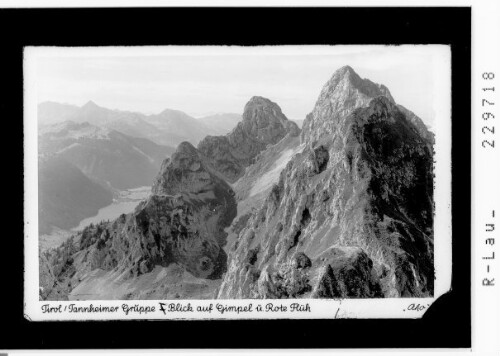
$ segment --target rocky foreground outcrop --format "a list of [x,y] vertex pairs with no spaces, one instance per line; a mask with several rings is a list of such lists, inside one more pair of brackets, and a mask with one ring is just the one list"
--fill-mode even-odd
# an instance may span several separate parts
[[261,208],[255,211],[241,230],[229,255],[229,267],[217,296],[222,299],[243,298],[308,298],[419,297],[433,295],[434,285],[433,232],[433,172],[432,137],[418,117],[410,116],[395,103],[387,88],[362,79],[348,66],[337,71],[324,87],[313,111],[305,121],[301,138],[306,147],[289,161]]
[[[174,263],[197,278],[208,279],[220,279],[227,266],[227,256],[222,247],[225,243],[226,234],[224,230],[232,221],[236,213],[236,205],[233,192],[229,185],[215,173],[191,144],[185,142],[180,144],[170,159],[166,159],[152,189],[151,195],[137,206],[134,212],[120,217],[114,221],[89,226],[81,233],[56,250],[46,254],[41,264],[42,299],[63,299],[82,283],[88,285],[87,289],[96,290],[92,286],[92,282],[99,282],[91,272],[98,270],[108,272],[117,276],[117,284],[130,282],[130,280],[151,272],[158,266],[167,267]],[[141,293],[146,291],[152,286],[141,286]],[[182,294],[182,283],[176,292]],[[127,296],[116,296],[123,299]]]
[[243,118],[231,132],[224,136],[208,136],[199,143],[198,149],[211,163],[218,172],[229,182],[233,183],[244,174],[245,168],[255,162],[256,156],[270,145],[276,144],[288,134],[295,136],[300,135],[300,130],[294,122],[287,119],[277,104],[265,98],[256,96],[251,98],[244,108]]

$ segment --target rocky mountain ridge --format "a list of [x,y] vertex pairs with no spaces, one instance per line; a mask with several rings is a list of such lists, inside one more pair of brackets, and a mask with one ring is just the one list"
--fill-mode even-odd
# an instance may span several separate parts
[[[41,299],[83,298],[87,294],[96,299],[201,298],[343,298],[422,297],[434,295],[433,181],[433,136],[415,115],[395,103],[387,87],[360,78],[351,67],[343,67],[334,73],[324,87],[312,112],[305,119],[303,132],[282,113],[278,105],[263,97],[253,97],[245,107],[243,119],[232,132],[224,136],[208,136],[196,148],[188,142],[181,143],[171,158],[163,162],[149,198],[138,205],[134,212],[113,221],[90,226],[59,248],[43,255],[40,262]],[[246,205],[244,217],[239,211]],[[233,235],[228,245],[228,232]]]
[[231,132],[242,119],[242,115],[234,113],[218,113],[196,118],[205,125],[211,128],[215,133],[219,135],[223,135]]
[[297,136],[301,132],[296,123],[287,119],[277,104],[265,98],[256,96],[251,98],[245,106],[243,114],[243,118],[231,132],[224,136],[207,136],[199,143],[198,148],[202,154],[208,158],[216,170],[221,173],[228,182],[233,183],[244,174],[245,168],[254,163],[255,157],[269,146],[277,143],[287,135]]
[[67,121],[47,126],[40,129],[38,139],[39,155],[60,157],[78,167],[85,175],[106,187],[117,189],[125,189],[143,186],[148,186],[156,175],[164,158],[170,156],[174,151],[173,147],[157,145],[153,142],[143,138],[132,137],[111,129],[93,125],[87,122],[80,123]]
[[433,163],[431,134],[421,135],[413,117],[408,116],[395,103],[387,88],[359,78],[349,66],[336,71],[323,89],[314,109],[305,121],[301,139],[305,145],[302,152],[292,157],[261,207],[253,212],[240,232],[230,253],[228,270],[218,293],[218,298],[346,298],[428,296],[433,294]]
[[75,226],[83,219],[97,213],[99,209],[112,203],[113,195],[111,191],[103,187],[89,178],[74,165],[61,157],[53,156],[51,157],[40,157],[38,163],[38,190],[39,194],[38,198],[39,230],[40,234],[49,234],[54,227],[61,229],[69,229]]
[[[205,280],[220,279],[227,268],[227,255],[223,248],[226,244],[227,236],[225,229],[230,225],[237,213],[237,208],[233,190],[225,181],[221,172],[214,167],[213,159],[187,142],[182,142],[170,159],[165,159],[155,180],[149,198],[141,203],[132,214],[124,215],[112,222],[105,222],[86,228],[61,247],[46,255],[45,261],[50,267],[42,266],[41,271],[55,270],[54,278],[47,278],[42,297],[46,299],[57,298],[78,298],[84,295],[106,296],[111,292],[98,286],[112,284],[118,289],[132,280],[138,280],[154,272],[158,268],[171,269],[173,264],[190,273],[179,280],[192,278]],[[247,144],[253,154],[259,154],[261,150],[278,141],[291,131],[297,136],[296,125],[286,120],[277,105],[263,98],[254,98],[246,108],[246,120],[234,129],[235,135],[228,135],[228,141],[235,144],[240,139],[256,134],[257,138]],[[196,285],[203,285],[205,292],[216,287],[197,280]],[[179,286],[176,293],[185,296],[190,293]],[[140,292],[127,290],[127,298]],[[270,112],[270,120],[265,119],[266,112]],[[152,297],[156,292],[147,288]],[[103,271],[97,278],[96,271]],[[254,110],[263,112],[254,114]]]
[[[369,102],[376,97],[383,96],[387,98],[391,103],[396,104],[388,88],[384,85],[375,83],[367,79],[363,79],[349,66],[344,66],[337,70],[323,87],[312,112],[306,118],[302,126],[301,140],[307,143],[311,143],[318,139],[322,136],[333,132],[341,119],[351,113],[357,108],[368,106]],[[402,106],[398,105],[399,109],[409,116],[416,130],[428,141],[433,142],[433,134],[429,132],[422,120],[413,113]]]

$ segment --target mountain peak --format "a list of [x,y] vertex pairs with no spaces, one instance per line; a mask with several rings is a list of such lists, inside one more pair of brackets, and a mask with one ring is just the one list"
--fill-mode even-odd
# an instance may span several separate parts
[[[169,195],[186,194],[200,194],[199,199],[206,199],[205,193],[213,191],[216,185],[224,191],[230,191],[231,189],[207,164],[206,160],[200,153],[191,143],[184,141],[178,145],[176,151],[172,154],[170,158],[165,159],[158,175],[152,188],[153,194],[165,194]],[[215,191],[213,197],[219,194]]]
[[[285,298],[368,298],[418,296],[432,296],[434,292],[433,241],[433,162],[432,149],[425,138],[418,133],[392,99],[383,93],[385,87],[359,77],[349,66],[335,72],[332,79],[326,84],[312,113],[306,119],[303,138],[306,144],[293,151],[263,202],[250,197],[246,186],[252,184],[246,175],[234,185],[240,206],[250,211],[243,228],[237,227],[239,220],[232,227],[236,237],[231,248],[228,269],[218,290],[217,299],[248,298],[280,299]],[[266,181],[271,180],[269,173],[262,170],[264,156],[260,156],[246,172],[257,168]],[[384,252],[393,251],[394,241],[398,244],[397,258]],[[263,184],[259,180],[250,190],[263,189]],[[408,228],[398,230],[395,235],[393,228],[404,223]],[[415,196],[419,197],[418,204],[408,203]],[[352,226],[362,226],[361,231]]]
[[198,152],[196,148],[189,142],[187,141],[182,141],[178,146],[176,152],[179,153],[193,155],[198,156]]
[[352,67],[348,65],[345,65],[338,69],[337,69],[335,73],[343,74],[347,73],[354,74],[358,75],[357,74]]
[[372,99],[382,96],[386,97],[393,105],[395,102],[388,88],[383,85],[375,83],[367,79],[363,79],[356,73],[352,67],[346,65],[336,70],[324,86],[317,101],[312,113],[308,115],[303,125],[302,140],[312,142],[318,139],[321,135],[332,133],[342,117],[345,117],[358,107],[366,107]]
[[82,106],[82,109],[94,109],[99,108],[101,107],[97,105],[94,101],[90,100],[87,103]]
[[246,104],[244,108],[243,118],[244,118],[256,115],[248,114],[256,111],[260,111],[264,110],[268,111],[273,112],[277,115],[283,115],[281,112],[281,108],[275,103],[268,99],[264,97],[258,96],[253,96]]

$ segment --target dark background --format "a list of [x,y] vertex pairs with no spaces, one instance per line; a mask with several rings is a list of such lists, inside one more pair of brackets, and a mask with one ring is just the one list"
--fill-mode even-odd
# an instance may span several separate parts
[[[253,347],[325,348],[466,347],[471,346],[470,305],[470,80],[471,8],[163,8],[126,8],[118,9],[0,9],[0,115],[2,126],[2,162],[5,193],[3,203],[1,244],[0,271],[0,349],[117,348],[216,348]],[[311,320],[241,321],[153,321],[87,322],[30,322],[23,318],[23,198],[23,89],[22,46],[60,46],[171,45],[238,45],[323,44],[450,44],[452,49],[452,163],[453,268],[452,290],[435,302],[421,320]]]

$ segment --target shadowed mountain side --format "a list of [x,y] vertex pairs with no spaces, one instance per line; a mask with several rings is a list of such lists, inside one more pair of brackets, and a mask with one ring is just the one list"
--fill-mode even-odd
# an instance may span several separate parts
[[200,121],[206,126],[210,127],[213,132],[218,135],[223,135],[227,134],[236,127],[238,123],[242,120],[241,114],[227,113],[220,113],[211,115],[199,118],[197,119]]
[[199,151],[208,159],[216,170],[229,182],[233,183],[244,174],[245,168],[255,162],[255,157],[269,146],[277,143],[288,134],[295,136],[299,135],[300,130],[294,122],[288,120],[282,112],[278,105],[267,99],[260,97],[254,97],[246,104],[243,115],[243,120],[228,134],[224,136],[208,136],[198,144]]

